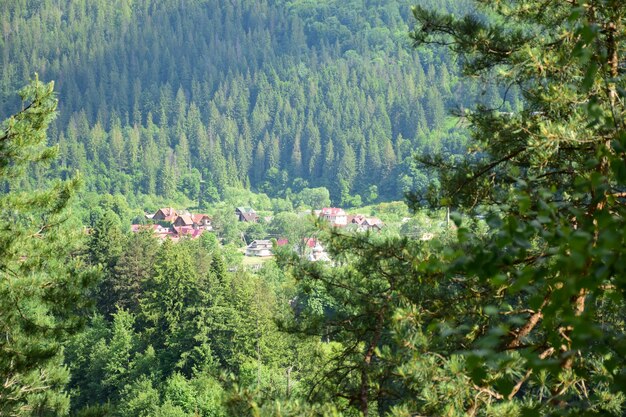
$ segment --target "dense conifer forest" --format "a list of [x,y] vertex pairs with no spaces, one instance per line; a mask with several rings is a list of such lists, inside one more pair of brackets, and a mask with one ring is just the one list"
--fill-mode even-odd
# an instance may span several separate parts
[[626,416],[626,4],[618,0],[93,0],[13,0],[0,3],[0,242],[0,416],[156,417],[472,416]]
[[[463,151],[466,136],[456,121],[448,117],[447,110],[483,100],[498,108],[502,105],[498,88],[460,79],[457,60],[443,49],[429,48],[415,53],[406,34],[411,26],[410,1],[184,1],[68,1],[10,1],[0,6],[3,25],[0,103],[5,116],[16,108],[15,91],[37,71],[42,80],[54,80],[60,97],[59,116],[48,136],[60,146],[60,157],[49,177],[66,176],[79,169],[86,179],[87,189],[103,193],[130,195],[159,195],[171,200],[180,193],[202,205],[222,199],[225,187],[245,187],[283,197],[287,188],[328,187],[333,203],[352,204],[356,195],[367,200],[376,185],[378,199],[401,199],[406,191],[427,186],[427,178],[412,166],[412,151],[421,147],[456,154]],[[507,96],[506,111],[521,109],[518,93],[514,91]],[[469,10],[463,2],[444,3],[453,12]]]

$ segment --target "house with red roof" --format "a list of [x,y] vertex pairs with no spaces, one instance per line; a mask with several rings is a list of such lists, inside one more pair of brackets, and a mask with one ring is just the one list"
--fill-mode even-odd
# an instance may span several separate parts
[[173,227],[173,231],[177,238],[181,238],[186,237],[193,239],[200,237],[200,235],[206,230],[187,226],[183,226],[181,227]]
[[346,213],[343,209],[339,208],[323,208],[319,212],[319,217],[329,222],[333,226],[337,227],[341,227],[346,226],[348,222]]
[[193,214],[186,211],[178,211],[171,207],[160,208],[154,215],[146,216],[146,217],[154,221],[162,223],[170,223],[175,227],[192,227],[197,229],[212,230],[212,218],[206,214]]
[[169,227],[164,227],[158,224],[148,225],[143,225],[133,224],[131,226],[131,230],[134,234],[143,230],[151,230],[157,238],[161,240],[170,239],[177,241],[184,236],[193,239],[198,238],[206,229],[195,228],[191,226]]
[[306,259],[313,262],[320,261],[330,262],[330,258],[328,254],[318,239],[313,237],[309,237],[302,240],[302,246],[296,248],[301,258]]
[[173,222],[173,226],[178,227],[192,227],[198,229],[212,230],[212,224],[211,219],[208,215],[204,214],[180,214]]
[[371,218],[366,218],[362,225],[367,230],[374,230],[379,231],[383,228],[384,224],[379,218],[373,217],[369,217]]
[[306,259],[312,262],[319,262],[317,261],[326,262],[330,262],[331,260],[328,254],[320,243],[316,241],[316,245],[309,251],[309,253]]
[[176,236],[175,231],[171,228],[162,226],[158,224],[146,225],[133,224],[131,227],[131,232],[137,233],[143,230],[148,230],[152,231],[157,238],[163,240],[167,238],[172,238]]

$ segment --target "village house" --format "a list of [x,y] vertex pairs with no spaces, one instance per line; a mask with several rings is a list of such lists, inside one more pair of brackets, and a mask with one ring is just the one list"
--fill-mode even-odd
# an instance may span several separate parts
[[193,214],[192,217],[193,223],[198,227],[196,228],[201,228],[207,230],[212,230],[212,221],[211,217],[205,214]]
[[174,234],[177,235],[174,237],[179,239],[185,237],[192,238],[190,239],[195,239],[199,237],[206,230],[192,227],[184,226],[182,227],[173,227]]
[[314,245],[311,249],[308,255],[307,259],[312,262],[319,262],[317,261],[326,262],[330,262],[330,258],[325,250],[322,246],[319,241],[315,241]]
[[179,214],[174,208],[169,207],[165,208],[160,208],[151,218],[155,221],[170,222],[170,223],[174,221],[179,215]]
[[177,216],[173,223],[173,226],[177,227],[181,227],[185,226],[192,227],[194,226],[194,222],[192,216],[188,214],[183,214],[185,215],[181,215]]
[[272,255],[272,242],[269,240],[255,240],[248,245],[245,251],[245,256],[251,256],[266,257]]
[[205,214],[193,214],[187,211],[177,211],[170,207],[168,208],[162,208],[152,215],[146,215],[146,218],[162,223],[170,223],[175,227],[190,227],[197,229],[212,230],[212,221],[211,217]]
[[313,262],[320,261],[330,262],[330,258],[328,254],[323,247],[320,241],[313,237],[303,238],[301,245],[296,247],[296,251],[297,250],[301,258],[306,259]]
[[362,215],[355,215],[353,216],[348,216],[348,224],[354,227],[358,231],[362,232],[367,231],[380,231],[385,224],[378,218],[374,217],[366,217]]
[[239,221],[244,222],[254,222],[254,223],[258,222],[259,218],[259,217],[255,211],[255,210],[249,207],[237,207],[235,211],[235,213],[237,216]]
[[193,239],[198,238],[206,229],[196,228],[188,226],[175,227],[164,227],[158,224],[148,225],[131,224],[131,230],[133,233],[137,233],[142,230],[151,230],[157,238],[161,240],[170,239],[175,242],[179,241],[181,237],[187,237]]
[[343,209],[339,208],[322,208],[323,209],[315,212],[320,218],[329,222],[331,226],[342,227],[347,225],[347,214]]
[[375,217],[371,217],[373,218],[366,218],[364,224],[363,222],[363,226],[367,229],[365,230],[379,231],[383,229],[384,223],[379,219]]
[[133,233],[137,233],[143,230],[151,230],[158,239],[163,240],[167,238],[173,238],[177,236],[176,232],[171,228],[162,226],[158,224],[146,225],[134,224],[130,226]]

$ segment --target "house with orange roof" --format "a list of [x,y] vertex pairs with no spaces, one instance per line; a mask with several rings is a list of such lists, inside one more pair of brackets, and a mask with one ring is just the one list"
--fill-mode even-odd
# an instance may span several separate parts
[[192,227],[194,226],[194,222],[192,216],[188,214],[184,214],[176,217],[176,218],[173,222],[173,226],[176,227],[181,227],[185,226]]
[[208,230],[212,230],[212,218],[209,216],[205,214],[192,214],[192,218],[193,222],[198,228],[202,228]]
[[152,218],[152,219],[156,221],[171,222],[175,221],[179,214],[178,213],[175,209],[171,207],[166,207],[168,208],[161,208],[156,212]]

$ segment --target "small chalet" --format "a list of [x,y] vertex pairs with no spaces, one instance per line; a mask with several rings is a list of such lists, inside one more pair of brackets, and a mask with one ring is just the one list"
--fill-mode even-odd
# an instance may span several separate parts
[[205,214],[193,214],[192,217],[193,223],[199,228],[205,229],[208,230],[212,230],[212,221],[211,217]]
[[266,257],[272,255],[272,244],[270,240],[255,240],[246,248],[245,255],[248,256],[253,256]]
[[194,226],[194,222],[192,216],[188,214],[185,214],[177,216],[173,223],[173,226],[178,227],[192,227]]
[[259,218],[257,214],[254,209],[247,207],[237,207],[235,211],[235,213],[238,217],[239,221],[244,222],[258,222]]
[[355,227],[359,231],[380,231],[385,224],[378,218],[374,217],[367,217],[360,215],[356,215],[354,216],[348,216],[348,224]]
[[204,214],[180,214],[173,222],[173,226],[178,227],[191,227],[197,229],[212,230],[212,226],[211,219],[208,215]]
[[157,211],[152,218],[153,220],[158,221],[168,222],[172,222],[177,218],[179,214],[177,212],[174,208],[169,207],[167,208],[162,208],[158,210]]
[[346,213],[343,209],[339,208],[324,208],[318,213],[319,217],[328,221],[332,226],[341,227],[346,226],[348,222]]
[[379,231],[383,228],[384,224],[381,220],[375,217],[371,217],[373,218],[366,218],[363,224],[364,227],[368,230],[374,230]]

